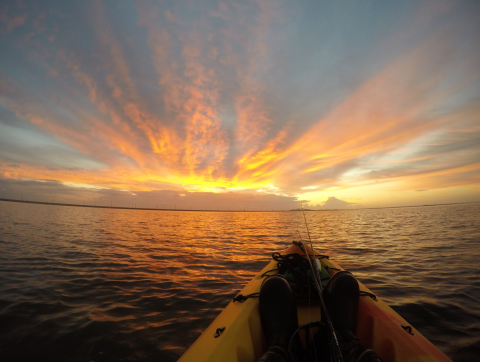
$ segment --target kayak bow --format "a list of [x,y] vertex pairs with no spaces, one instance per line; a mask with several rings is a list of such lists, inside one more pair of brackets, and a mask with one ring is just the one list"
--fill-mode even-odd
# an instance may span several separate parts
[[[358,310],[356,335],[362,343],[373,350],[386,362],[448,362],[452,361],[430,342],[415,328],[360,282],[358,281],[361,295]],[[178,362],[207,362],[224,361],[255,362],[266,350],[266,344],[259,315],[257,298],[249,298],[243,302],[233,300],[227,306],[184,354]],[[319,304],[297,303],[299,326],[320,319],[321,309]],[[276,261],[273,260],[246,285],[240,293],[244,296],[259,292],[266,272],[276,268]],[[322,257],[319,262],[329,270],[331,276],[344,269],[328,258]],[[296,254],[305,255],[298,245],[293,244],[281,254]],[[305,244],[308,254],[314,255],[312,250]]]

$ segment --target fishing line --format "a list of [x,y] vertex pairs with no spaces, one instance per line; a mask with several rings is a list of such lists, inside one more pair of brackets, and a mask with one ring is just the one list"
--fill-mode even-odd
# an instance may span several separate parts
[[[315,269],[312,264],[311,257],[316,263],[315,250],[311,238],[304,210],[302,209],[303,215],[312,252],[314,256],[310,256],[306,247],[305,246],[297,223],[293,220],[300,238],[299,242],[302,250],[303,250],[309,263],[310,268],[312,272],[317,291],[319,295],[322,313],[324,313],[329,334],[330,358],[337,362],[344,362],[334,328],[324,302],[323,297],[321,282],[321,278],[319,274],[318,265]],[[318,362],[318,358],[316,353],[315,342],[314,344],[314,349]],[[310,311],[310,305],[309,307],[309,313]]]
[[[309,324],[313,323],[311,315],[311,292],[309,275],[307,274],[308,294],[308,308],[309,316],[308,321],[309,319]],[[300,239],[300,240],[304,240],[303,239],[298,226],[298,223],[295,222],[295,220],[292,220],[294,224]],[[318,361],[318,355],[316,350],[315,341],[314,336],[312,342],[316,361]]]
[[[303,214],[306,228],[310,243],[311,250],[313,255],[311,257],[307,249],[304,245],[304,251],[306,255],[312,271],[319,296],[322,309],[322,313],[324,313],[330,336],[331,358],[333,357],[336,362],[343,362],[343,359],[335,331],[329,315],[323,299],[323,296],[321,282],[318,265],[317,264],[315,269],[312,263],[312,259],[316,265],[317,261],[315,255],[316,253],[312,242],[304,210],[302,209]],[[304,243],[301,241],[302,245]]]

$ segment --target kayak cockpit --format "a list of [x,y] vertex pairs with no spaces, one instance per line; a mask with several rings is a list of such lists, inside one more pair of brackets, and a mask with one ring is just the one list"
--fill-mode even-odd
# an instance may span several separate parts
[[[227,306],[178,361],[183,362],[213,362],[219,361],[254,362],[261,357],[267,347],[260,318],[258,306],[258,298],[249,298],[243,302],[230,302]],[[355,333],[361,342],[376,352],[385,362],[424,361],[451,361],[419,332],[378,297],[373,298],[373,293],[359,281],[361,295],[357,317],[357,328]],[[321,319],[321,311],[320,304],[313,300],[305,300],[297,304],[299,326]],[[244,296],[260,292],[260,288],[266,274],[276,274],[277,262],[273,260],[240,291]],[[344,269],[331,260],[322,256],[320,262],[332,275]],[[280,254],[296,254],[305,255],[297,244],[293,244]]]

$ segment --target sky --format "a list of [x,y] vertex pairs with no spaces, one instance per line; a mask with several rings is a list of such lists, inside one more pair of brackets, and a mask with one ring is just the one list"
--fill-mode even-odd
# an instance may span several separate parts
[[0,1],[0,185],[3,198],[126,206],[207,209],[284,210],[298,207],[327,208],[382,207],[480,201],[480,1],[435,0],[429,1],[300,1],[265,0],[253,1]]

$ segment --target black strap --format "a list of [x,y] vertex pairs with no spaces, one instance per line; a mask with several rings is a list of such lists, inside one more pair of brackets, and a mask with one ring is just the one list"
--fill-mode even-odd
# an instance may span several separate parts
[[268,273],[269,273],[273,271],[277,271],[280,269],[276,268],[274,269],[269,270],[265,272],[260,276],[263,277],[269,275]]
[[241,303],[245,302],[247,299],[252,298],[258,298],[259,296],[259,292],[255,292],[257,293],[252,293],[248,295],[246,295],[240,294],[233,298],[233,302],[237,302],[237,301]]
[[373,299],[374,301],[378,301],[376,295],[372,293],[364,291],[360,291],[360,296],[367,296]]

